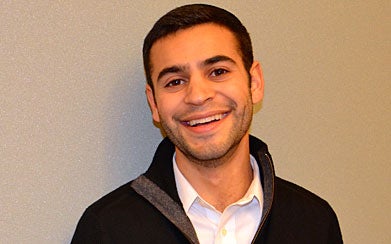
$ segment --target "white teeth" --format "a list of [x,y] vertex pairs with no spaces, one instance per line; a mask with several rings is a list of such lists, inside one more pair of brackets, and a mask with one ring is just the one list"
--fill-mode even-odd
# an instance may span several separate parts
[[224,114],[219,114],[215,115],[205,118],[193,120],[192,120],[187,123],[191,126],[194,126],[200,124],[207,123],[212,121],[219,120],[223,118]]

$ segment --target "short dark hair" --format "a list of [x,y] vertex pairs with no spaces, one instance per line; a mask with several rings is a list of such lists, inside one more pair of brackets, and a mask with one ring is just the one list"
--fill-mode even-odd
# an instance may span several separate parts
[[238,42],[240,52],[245,69],[249,72],[253,62],[253,51],[250,36],[246,29],[238,18],[230,12],[218,7],[205,4],[189,4],[174,9],[167,13],[158,20],[144,39],[143,52],[143,56],[144,68],[147,82],[154,91],[151,75],[151,71],[150,52],[153,45],[156,41],[180,30],[186,29],[200,24],[213,23],[225,27],[233,33]]

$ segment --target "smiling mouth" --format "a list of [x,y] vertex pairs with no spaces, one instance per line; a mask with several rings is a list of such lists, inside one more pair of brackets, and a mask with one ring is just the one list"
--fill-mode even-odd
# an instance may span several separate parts
[[196,119],[184,122],[188,126],[194,127],[207,124],[213,122],[218,121],[222,119],[228,115],[228,113],[221,113],[223,114],[218,114],[214,115],[204,118]]

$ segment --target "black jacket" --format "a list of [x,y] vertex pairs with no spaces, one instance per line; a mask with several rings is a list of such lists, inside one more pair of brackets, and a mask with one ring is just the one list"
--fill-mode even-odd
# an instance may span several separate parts
[[[72,240],[72,244],[84,243],[198,243],[195,231],[184,211],[177,192],[175,182],[172,164],[172,158],[174,151],[174,145],[166,138],[159,145],[151,165],[147,172],[136,179],[120,187],[102,198],[93,204],[85,211],[78,224]],[[250,136],[250,152],[258,162],[264,197],[264,203],[261,223],[252,243],[299,244],[338,244],[343,243],[341,233],[336,215],[327,202],[310,192],[294,184],[275,176],[272,161],[266,145],[258,139]]]

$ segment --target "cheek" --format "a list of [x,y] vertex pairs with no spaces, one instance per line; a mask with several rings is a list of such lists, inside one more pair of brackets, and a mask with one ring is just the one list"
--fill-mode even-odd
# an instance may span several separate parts
[[157,111],[159,113],[160,117],[165,118],[173,114],[178,105],[175,101],[175,100],[170,97],[165,96],[161,96],[156,99]]
[[228,86],[222,87],[221,92],[223,94],[228,98],[233,101],[238,105],[242,103],[247,103],[247,101],[251,96],[251,94],[249,88],[245,84],[242,86]]

